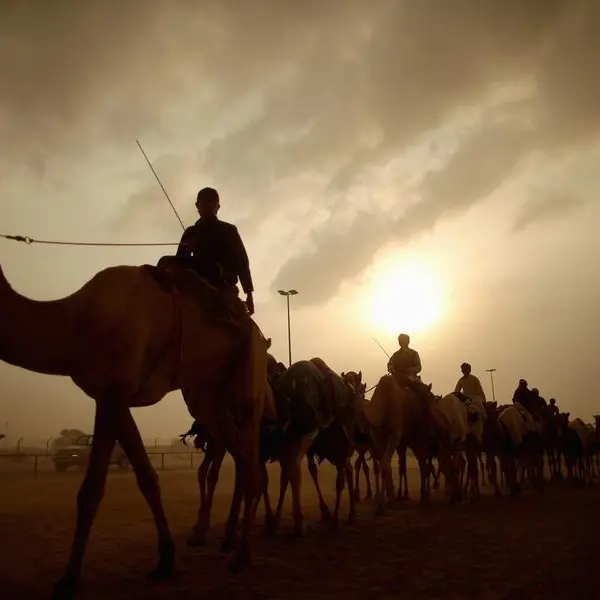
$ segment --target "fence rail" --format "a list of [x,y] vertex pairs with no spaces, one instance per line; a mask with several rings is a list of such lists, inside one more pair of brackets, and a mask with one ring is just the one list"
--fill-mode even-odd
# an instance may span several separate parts
[[[42,452],[38,453],[14,452],[12,453],[0,453],[0,473],[21,473],[28,472],[36,476],[41,472],[49,472],[57,470],[54,463],[55,454]],[[203,453],[196,451],[158,451],[148,448],[147,453],[154,467],[160,470],[171,470],[196,468],[202,461]],[[83,460],[78,464],[85,466],[87,461]],[[128,467],[127,469],[118,469],[123,471],[132,469]]]

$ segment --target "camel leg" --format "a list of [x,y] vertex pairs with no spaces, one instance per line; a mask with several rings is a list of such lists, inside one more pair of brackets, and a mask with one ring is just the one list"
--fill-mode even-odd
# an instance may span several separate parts
[[274,520],[274,514],[272,508],[269,492],[269,480],[267,467],[266,463],[261,461],[262,479],[262,496],[265,507],[265,516],[264,531],[267,533],[271,531]]
[[[356,459],[354,464],[355,476],[355,482],[353,487],[353,491],[354,497],[356,502],[360,502],[360,476],[361,470],[366,461],[363,453],[359,451]],[[367,484],[369,482],[367,476]]]
[[377,497],[380,491],[380,463],[374,456],[372,460],[373,462],[373,471],[375,486],[375,497]]
[[202,546],[206,543],[207,534],[210,524],[210,518],[214,496],[221,468],[226,452],[224,447],[216,447],[212,444],[207,447],[205,458],[198,470],[198,476],[201,498],[197,521],[193,528],[192,536],[188,539],[188,545],[195,547]]
[[394,491],[391,467],[391,459],[399,444],[398,436],[390,436],[387,441],[386,448],[380,465],[381,473],[381,489],[378,496],[376,514],[381,515],[385,513],[385,498],[387,495],[387,501],[390,506],[393,504],[395,498]]
[[363,461],[362,469],[365,477],[367,490],[365,498],[370,500],[373,496],[373,491],[370,479],[370,470],[366,458]]
[[289,470],[291,457],[288,450],[282,457],[280,460],[281,471],[280,472],[280,489],[278,501],[272,523],[268,531],[271,535],[275,533],[279,525],[283,506],[288,485],[290,481]]
[[301,508],[301,462],[314,440],[315,435],[309,435],[303,437],[300,441],[298,451],[295,455],[290,467],[290,482],[292,493],[293,516],[294,522],[294,535],[299,536],[304,536],[304,520]]
[[238,572],[244,569],[250,562],[250,535],[255,521],[256,513],[263,491],[263,472],[260,464],[259,451],[258,435],[256,435],[254,444],[252,444],[241,460],[243,472],[242,480],[244,485],[244,512],[242,524],[242,531],[240,541],[235,555],[229,566],[230,572]]
[[174,575],[174,562],[175,548],[164,511],[162,503],[158,476],[146,452],[143,441],[130,410],[122,410],[119,421],[118,439],[123,449],[126,453],[134,470],[138,486],[144,497],[151,511],[158,532],[158,546],[159,560],[157,565],[150,575],[151,579],[171,579]]
[[244,469],[241,458],[238,454],[234,455],[235,471],[235,478],[233,495],[229,513],[225,529],[225,534],[221,546],[220,551],[227,554],[233,552],[237,545],[237,532],[239,517],[244,491]]
[[480,450],[477,457],[479,465],[480,471],[481,483],[484,488],[487,484],[485,475],[485,471],[486,471],[482,453]]
[[336,496],[334,508],[333,517],[331,523],[331,530],[333,531],[337,530],[339,522],[339,510],[341,499],[341,497],[345,484],[346,475],[345,466],[340,465],[336,465]]
[[332,515],[323,497],[318,478],[318,469],[316,464],[314,455],[311,451],[306,454],[307,459],[308,471],[313,481],[318,497],[321,516],[323,521],[332,522]]
[[346,461],[344,469],[349,492],[349,510],[348,523],[351,524],[355,522],[356,518],[356,508],[353,494],[352,493],[352,468],[349,461],[350,460]]
[[117,424],[118,414],[113,406],[109,404],[97,403],[94,427],[90,457],[85,477],[79,489],[77,500],[77,516],[76,527],[71,547],[71,551],[65,571],[54,587],[51,600],[71,600],[75,598],[81,571],[86,546],[93,523],[105,491],[106,478],[111,456],[117,436]]
[[417,457],[419,467],[420,475],[420,500],[421,504],[425,504],[429,499],[429,484],[430,472],[432,467],[428,459],[422,456]]
[[488,480],[494,488],[494,495],[499,497],[501,495],[498,484],[497,469],[496,457],[492,453],[486,452],[486,469],[488,473]]

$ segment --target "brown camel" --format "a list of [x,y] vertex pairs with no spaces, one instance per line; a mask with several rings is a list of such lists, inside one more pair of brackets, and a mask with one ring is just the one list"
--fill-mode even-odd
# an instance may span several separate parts
[[[260,482],[258,443],[260,420],[263,414],[266,378],[266,342],[256,327],[252,325],[252,336],[246,334],[251,328],[228,328],[216,322],[214,308],[219,306],[217,292],[196,275],[173,272],[169,275],[147,265],[111,267],[100,271],[80,289],[66,298],[43,302],[27,299],[13,290],[0,269],[0,299],[2,306],[0,337],[0,358],[9,364],[40,373],[67,376],[96,402],[94,433],[89,465],[78,495],[76,526],[69,559],[63,575],[54,587],[53,598],[63,600],[75,597],[87,541],[104,492],[109,460],[116,441],[122,446],[135,472],[139,487],[153,515],[158,535],[158,563],[150,577],[157,579],[173,578],[175,548],[163,508],[157,475],[149,460],[130,408],[153,405],[171,391],[183,388],[195,390],[188,406],[193,417],[206,425],[214,437],[221,439],[236,459],[236,466],[245,494],[244,532],[231,567],[240,568],[249,561],[249,532],[254,520]],[[236,381],[235,391],[224,389],[223,382]],[[223,396],[233,398],[231,403],[223,402]]]
[[393,505],[395,499],[391,471],[391,458],[401,444],[411,447],[419,464],[421,476],[421,501],[426,502],[428,495],[428,485],[430,473],[428,458],[429,440],[434,418],[439,419],[439,415],[433,415],[432,407],[434,399],[433,395],[427,400],[417,397],[412,391],[400,386],[390,374],[380,378],[370,402],[363,402],[363,410],[370,427],[375,459],[379,461],[381,486],[376,491],[377,514],[383,514],[385,507],[385,495],[389,504]]

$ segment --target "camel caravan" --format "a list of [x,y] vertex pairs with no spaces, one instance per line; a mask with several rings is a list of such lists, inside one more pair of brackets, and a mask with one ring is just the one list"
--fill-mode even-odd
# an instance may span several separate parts
[[[411,450],[419,465],[421,502],[427,502],[441,472],[443,476],[448,503],[480,498],[480,477],[489,479],[496,495],[502,495],[503,480],[510,493],[517,494],[527,480],[540,494],[544,486],[544,455],[552,477],[561,477],[563,459],[568,480],[590,483],[596,476],[600,418],[593,427],[548,405],[523,382],[513,404],[504,407],[486,401],[481,385],[466,363],[455,390],[440,397],[420,380],[421,362],[407,335],[399,336],[400,349],[389,360],[387,373],[377,382],[371,400],[365,399],[366,387],[361,370],[336,374],[320,357],[298,361],[287,368],[268,353],[270,344],[254,321],[253,285],[247,253],[235,226],[218,220],[219,194],[212,188],[203,188],[196,198],[199,220],[185,231],[175,256],[163,257],[157,265],[119,266],[103,269],[67,298],[44,302],[27,299],[12,289],[0,268],[0,296],[2,304],[1,358],[9,364],[40,373],[67,376],[97,404],[89,464],[77,498],[77,520],[66,568],[52,590],[53,600],[70,600],[76,597],[87,542],[103,496],[112,449],[117,441],[126,453],[154,520],[158,539],[158,561],[149,578],[168,581],[175,576],[175,546],[163,506],[158,477],[147,454],[130,408],[155,405],[168,393],[180,389],[194,425],[183,437],[195,436],[194,445],[206,453],[198,472],[200,506],[189,544],[205,544],[214,494],[224,456],[229,452],[235,464],[235,483],[222,549],[233,554],[229,569],[237,573],[251,562],[251,538],[259,502],[265,503],[265,532],[277,533],[287,488],[291,487],[294,534],[304,534],[301,470],[304,457],[317,494],[322,517],[337,529],[342,493],[348,492],[348,522],[356,519],[356,503],[361,500],[359,481],[361,473],[367,474],[367,495],[373,494],[367,462],[371,461],[375,475],[374,510],[381,515],[398,501],[408,499],[406,451]],[[319,484],[318,465],[326,460],[336,468],[336,498],[333,510],[325,502]],[[280,488],[275,510],[270,503],[266,463],[278,461]],[[392,460],[398,456],[400,488],[396,494],[392,478]],[[238,280],[246,296],[245,302],[238,297]]]

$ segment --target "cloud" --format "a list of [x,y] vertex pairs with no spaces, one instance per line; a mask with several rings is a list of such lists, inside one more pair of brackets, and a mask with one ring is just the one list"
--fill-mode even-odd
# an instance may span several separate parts
[[[302,294],[302,303],[326,301],[343,281],[362,273],[381,246],[406,240],[430,228],[445,215],[465,209],[482,200],[514,173],[523,157],[535,149],[558,151],[597,135],[600,122],[599,45],[600,5],[582,0],[474,0],[399,2],[393,0],[304,2],[301,9],[277,0],[261,0],[248,4],[217,1],[164,3],[157,0],[85,3],[65,1],[51,6],[46,2],[5,2],[0,13],[0,79],[6,83],[0,105],[0,130],[12,151],[4,164],[23,160],[39,169],[45,158],[61,153],[81,156],[89,145],[113,148],[113,157],[136,153],[132,139],[139,134],[154,150],[152,160],[185,220],[193,218],[192,194],[201,185],[216,184],[248,237],[296,217],[295,205],[311,200],[315,211],[329,211],[331,220],[321,224],[313,214],[300,223],[309,238],[293,256],[274,245],[272,256],[290,256],[280,266],[275,285],[310,285],[314,292]],[[525,80],[535,82],[530,96],[518,102],[509,101],[483,114],[491,121],[457,129],[453,156],[441,168],[436,143],[418,165],[379,181],[375,176],[462,112],[479,111],[495,89]],[[133,176],[138,186],[127,203],[120,202],[115,221],[121,228],[150,227],[174,234],[167,203],[141,160]],[[389,214],[380,214],[388,196],[403,198]]]
[[585,205],[587,200],[581,197],[575,197],[565,194],[560,194],[553,193],[541,196],[534,200],[525,204],[515,219],[513,226],[513,232],[519,233],[540,222],[556,220],[570,215]]

